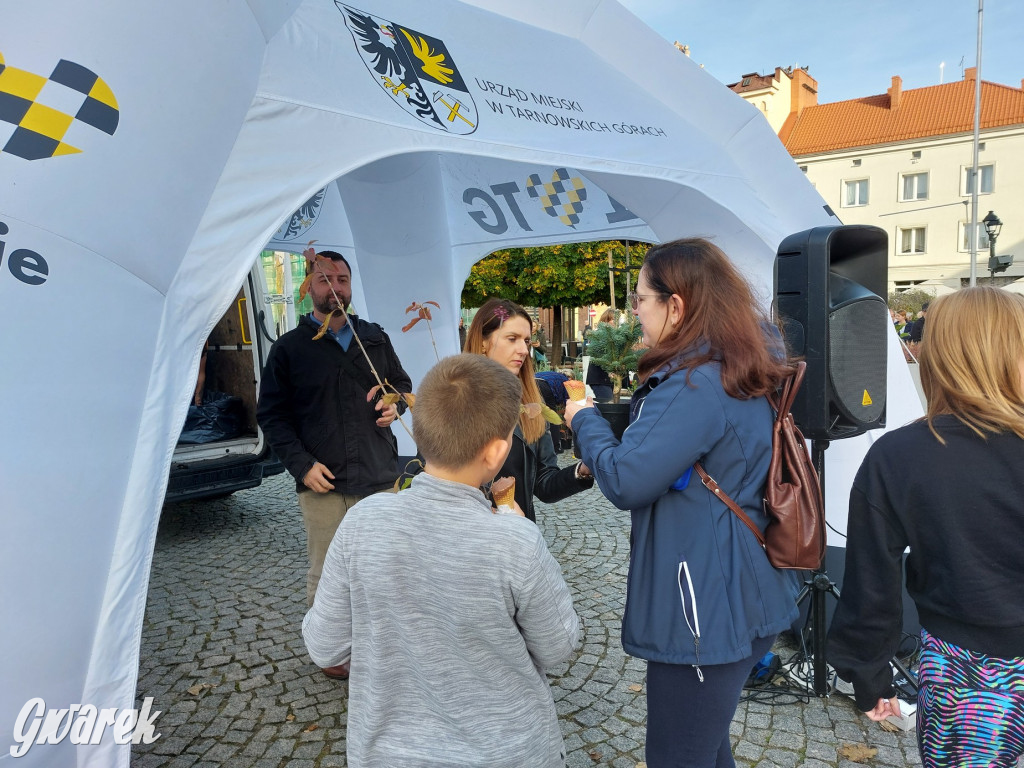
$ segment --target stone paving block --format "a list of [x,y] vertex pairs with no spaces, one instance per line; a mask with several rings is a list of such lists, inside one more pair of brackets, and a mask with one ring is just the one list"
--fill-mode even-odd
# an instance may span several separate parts
[[881,763],[893,765],[904,765],[904,753],[898,748],[878,744],[877,741],[872,740],[870,744],[878,750],[875,760]]
[[748,713],[746,716],[745,723],[746,727],[765,729],[769,728],[772,724],[772,719],[770,714],[762,713]]
[[742,739],[733,747],[733,753],[735,757],[742,758],[749,761],[756,761],[760,759],[765,750],[763,746],[754,744],[748,741]]
[[212,747],[216,746],[217,742],[213,739],[205,737],[194,741],[186,747],[185,751],[200,755],[206,754]]
[[613,736],[622,735],[631,730],[628,724],[617,718],[611,717],[606,717],[601,724],[601,727],[608,733]]
[[760,728],[755,728],[748,725],[744,731],[744,738],[752,743],[763,746],[767,746],[773,731]]
[[244,756],[252,758],[257,758],[264,754],[268,747],[268,742],[263,742],[251,741],[246,744],[242,752]]
[[265,755],[268,757],[280,756],[278,757],[290,757],[297,743],[295,739],[287,738],[277,738],[269,743]]
[[252,675],[250,674],[243,679],[239,680],[236,684],[238,691],[245,692],[260,688],[268,683],[267,678],[263,675]]
[[865,737],[863,729],[857,724],[846,722],[839,722],[835,724],[834,731],[837,738],[844,740],[860,743],[865,741]]
[[237,753],[240,749],[237,745],[223,742],[216,744],[209,750],[203,754],[203,760],[212,762],[215,764],[219,764],[225,761]]
[[573,715],[573,719],[584,726],[594,726],[602,723],[606,719],[605,716],[593,709],[589,709],[585,708],[577,712]]
[[802,755],[797,752],[773,748],[765,749],[764,758],[771,761],[771,763],[779,768],[797,768],[801,763],[802,759]]
[[293,709],[292,711],[295,716],[297,722],[305,723],[309,723],[313,722],[319,718],[319,713],[316,707],[312,706],[301,709]]
[[806,740],[803,735],[791,733],[783,731],[775,731],[769,738],[769,746],[775,748],[782,748],[796,751],[803,750],[806,744]]
[[617,752],[622,753],[630,753],[642,747],[643,745],[623,735],[617,735],[607,742],[610,746],[614,747]]
[[203,730],[202,735],[206,737],[217,738],[224,736],[231,724],[231,721],[225,718],[217,718]]
[[798,714],[787,709],[780,713],[776,713],[772,718],[772,727],[778,730],[782,730],[792,733],[803,733],[806,727]]
[[182,755],[177,755],[164,764],[166,768],[189,768],[194,765],[198,760],[198,755],[192,755],[184,754]]
[[320,743],[300,743],[296,745],[291,753],[292,761],[304,759],[315,759],[323,750],[323,745]]
[[563,739],[565,747],[568,753],[576,752],[582,749],[586,745],[582,738],[578,733],[571,733],[569,734],[563,734]]
[[132,762],[133,768],[160,768],[166,764],[166,756],[151,754],[138,755]]
[[836,743],[823,743],[815,741],[808,741],[805,752],[807,757],[827,762],[835,762],[837,758]]

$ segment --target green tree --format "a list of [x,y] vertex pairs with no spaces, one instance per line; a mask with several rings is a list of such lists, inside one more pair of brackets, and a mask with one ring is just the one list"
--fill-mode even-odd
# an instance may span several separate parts
[[929,302],[935,299],[935,294],[924,289],[917,288],[913,288],[903,291],[889,293],[887,299],[888,307],[894,311],[904,310],[915,316],[925,302]]
[[640,358],[645,350],[637,348],[642,335],[641,326],[637,318],[631,315],[625,323],[617,324],[599,323],[592,332],[590,338],[590,346],[591,364],[599,366],[608,374],[613,383],[613,403],[619,403],[623,382],[629,372],[637,370]]
[[[512,300],[525,306],[546,307],[567,306],[576,307],[609,302],[608,254],[612,254],[614,267],[625,268],[626,244],[619,241],[587,242],[497,251],[475,264],[464,286],[462,300],[464,307],[481,306],[487,299],[495,296]],[[648,245],[641,243],[630,243],[630,263],[638,269]],[[625,282],[620,276],[616,281],[616,305],[622,307],[625,303]]]
[[[608,255],[611,254],[614,268],[625,269],[627,244],[620,241],[599,241],[497,251],[475,264],[464,286],[462,297],[463,306],[478,307],[491,297],[510,299],[524,306],[548,308],[577,307],[610,302]],[[556,322],[552,339],[553,361],[556,365],[560,361],[561,341],[560,312],[555,311]],[[631,241],[628,247],[631,266],[638,269],[648,245]],[[625,307],[625,279],[617,272],[615,304],[619,307]],[[632,272],[631,285],[635,286],[636,270]]]

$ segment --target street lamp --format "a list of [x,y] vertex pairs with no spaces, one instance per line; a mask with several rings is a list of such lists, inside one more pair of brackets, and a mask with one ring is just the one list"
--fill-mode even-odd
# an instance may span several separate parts
[[996,257],[995,244],[1001,230],[1002,222],[994,212],[990,210],[986,216],[982,221],[989,239],[990,253],[988,268],[989,266],[990,277],[994,277],[995,272],[1004,272],[1013,262],[1013,256],[1009,255],[1000,257]]

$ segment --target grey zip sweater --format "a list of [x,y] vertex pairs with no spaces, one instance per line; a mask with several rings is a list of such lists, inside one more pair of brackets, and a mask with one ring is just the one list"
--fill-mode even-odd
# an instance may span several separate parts
[[568,588],[536,525],[518,516],[493,514],[481,490],[423,473],[415,477],[410,488],[397,494],[377,494],[361,501],[347,513],[329,549],[314,605],[303,621],[303,635],[312,661],[323,667],[350,661],[347,763],[354,768],[369,766],[556,768],[564,764],[564,748],[553,700],[543,669],[568,659],[579,640],[580,628]]

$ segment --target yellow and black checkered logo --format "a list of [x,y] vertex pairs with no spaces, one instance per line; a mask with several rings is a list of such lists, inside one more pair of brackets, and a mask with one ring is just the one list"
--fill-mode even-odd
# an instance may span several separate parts
[[112,136],[116,130],[119,119],[119,110],[114,94],[104,81],[86,67],[61,59],[48,77],[7,66],[1,53],[0,56],[0,154],[11,154],[27,160],[33,160],[76,153],[82,151],[64,141],[76,120]]
[[565,226],[573,227],[581,221],[579,215],[583,210],[583,203],[587,198],[587,192],[583,180],[579,177],[570,175],[568,169],[560,168],[554,171],[550,182],[544,183],[538,174],[530,174],[526,184],[526,189],[530,197],[539,200],[545,212],[552,217],[557,217]]

